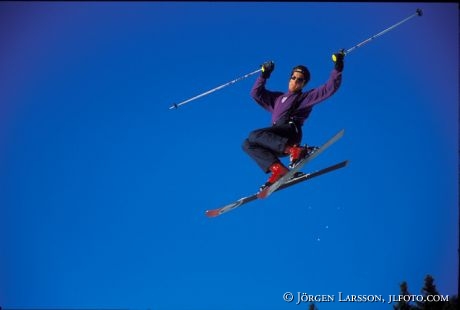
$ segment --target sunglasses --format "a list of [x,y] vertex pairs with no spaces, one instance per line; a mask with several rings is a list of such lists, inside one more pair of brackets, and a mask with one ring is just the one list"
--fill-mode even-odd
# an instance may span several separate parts
[[301,82],[299,83],[303,83],[305,80],[304,78],[293,76],[291,76],[291,80]]

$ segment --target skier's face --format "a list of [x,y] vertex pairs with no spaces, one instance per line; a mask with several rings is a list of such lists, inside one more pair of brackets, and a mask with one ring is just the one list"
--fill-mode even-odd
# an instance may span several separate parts
[[301,91],[305,84],[305,78],[303,74],[298,72],[293,72],[293,73],[289,81],[289,91],[294,92],[296,92]]

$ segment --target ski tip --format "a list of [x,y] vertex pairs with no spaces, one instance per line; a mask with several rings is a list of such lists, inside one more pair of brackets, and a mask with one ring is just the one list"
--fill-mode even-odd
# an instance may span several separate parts
[[219,214],[220,216],[220,214],[219,210],[207,210],[205,213],[206,216],[210,218],[215,217],[217,217]]
[[257,194],[257,198],[259,199],[263,199],[267,197],[268,195],[268,190],[263,190],[258,193]]

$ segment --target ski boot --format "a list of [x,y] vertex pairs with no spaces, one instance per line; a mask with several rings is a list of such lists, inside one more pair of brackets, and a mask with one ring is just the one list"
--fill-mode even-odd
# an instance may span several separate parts
[[260,187],[260,191],[261,191],[270,186],[277,181],[283,176],[290,171],[289,170],[289,169],[279,162],[272,164],[269,169],[272,173],[266,183]]
[[287,148],[287,152],[290,156],[290,161],[289,168],[294,168],[298,163],[301,159],[308,157],[315,152],[319,148],[315,146],[299,146],[295,145]]

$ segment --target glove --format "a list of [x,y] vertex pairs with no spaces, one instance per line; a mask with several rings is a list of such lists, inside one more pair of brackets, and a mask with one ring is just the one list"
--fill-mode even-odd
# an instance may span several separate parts
[[266,79],[270,78],[271,73],[274,71],[275,65],[273,61],[269,61],[262,64],[261,68],[262,70],[261,76]]
[[344,67],[344,61],[345,53],[344,49],[341,49],[340,51],[332,55],[332,59],[335,65],[335,69],[340,72],[342,72]]

